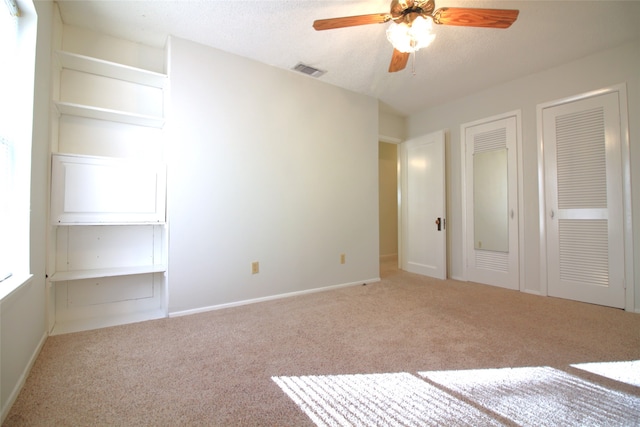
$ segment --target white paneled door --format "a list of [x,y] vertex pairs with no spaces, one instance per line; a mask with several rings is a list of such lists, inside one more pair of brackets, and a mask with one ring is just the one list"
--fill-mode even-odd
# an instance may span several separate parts
[[539,108],[544,156],[546,252],[548,295],[620,308],[625,307],[625,266],[623,172],[620,104],[618,91]]
[[465,225],[465,235],[466,274],[469,281],[497,286],[515,290],[519,289],[519,231],[517,149],[518,137],[518,113],[510,113],[503,116],[490,118],[477,122],[462,125],[461,130],[464,140],[464,147]]
[[445,280],[447,274],[446,256],[445,169],[445,131],[439,131],[401,143],[401,219],[400,266],[403,270]]

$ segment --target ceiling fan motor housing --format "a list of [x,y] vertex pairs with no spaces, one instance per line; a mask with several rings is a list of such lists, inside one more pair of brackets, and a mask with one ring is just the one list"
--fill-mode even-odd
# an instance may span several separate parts
[[410,25],[413,20],[418,16],[431,16],[431,15],[435,8],[435,0],[392,0],[390,10],[390,14],[395,22],[398,23],[404,22]]

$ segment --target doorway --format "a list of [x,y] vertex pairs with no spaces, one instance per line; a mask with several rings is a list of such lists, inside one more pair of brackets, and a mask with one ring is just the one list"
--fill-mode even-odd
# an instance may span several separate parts
[[400,202],[399,267],[403,270],[440,279],[447,279],[446,195],[445,174],[446,167],[445,156],[445,131],[443,130],[410,139],[400,144]]
[[447,261],[445,161],[445,130],[426,134],[398,144],[393,143],[379,142],[379,202],[380,252],[381,270],[398,268],[407,271],[441,279],[447,279]]
[[381,265],[393,263],[397,266],[398,252],[398,144],[390,143],[379,141],[379,223],[380,259]]

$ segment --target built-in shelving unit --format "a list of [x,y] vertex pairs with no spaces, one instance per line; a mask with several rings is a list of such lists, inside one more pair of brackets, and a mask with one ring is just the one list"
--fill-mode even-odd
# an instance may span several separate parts
[[[52,128],[51,206],[48,273],[50,310],[56,313],[49,318],[51,333],[64,333],[166,316],[167,227],[165,211],[166,173],[163,135],[167,75],[153,69],[158,65],[146,67],[144,58],[164,56],[164,50],[143,46],[76,28],[63,26],[60,47],[54,55],[54,83],[53,105],[58,114]],[[138,67],[127,63],[132,59],[139,62]],[[111,60],[119,55],[123,62]]]

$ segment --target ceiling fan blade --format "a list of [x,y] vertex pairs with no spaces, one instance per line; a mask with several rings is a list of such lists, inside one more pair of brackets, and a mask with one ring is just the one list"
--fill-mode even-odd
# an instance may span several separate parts
[[433,19],[436,24],[459,26],[481,27],[492,28],[508,28],[518,18],[519,10],[497,9],[463,8],[453,8],[443,8],[436,10],[433,14]]
[[396,49],[394,49],[391,61],[388,72],[395,72],[403,70],[406,66],[410,55],[410,53],[401,52]]
[[314,21],[313,28],[318,31],[323,30],[333,29],[347,27],[364,25],[389,22],[392,18],[391,15],[387,13],[377,13],[375,14],[364,15],[345,17],[323,19]]

